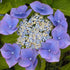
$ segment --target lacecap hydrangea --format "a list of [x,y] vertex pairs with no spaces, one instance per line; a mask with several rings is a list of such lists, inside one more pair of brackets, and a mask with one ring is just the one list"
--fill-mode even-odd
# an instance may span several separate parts
[[[25,5],[21,6],[17,7],[19,8],[12,8],[10,12],[10,14],[5,14],[5,15],[1,21],[0,24],[0,34],[7,35],[14,34],[12,33],[17,32],[18,37],[16,42],[12,44],[8,43],[5,43],[1,49],[0,50],[2,55],[5,59],[10,68],[16,64],[20,65],[21,67],[25,67],[26,69],[27,70],[35,70],[36,67],[38,62],[37,56],[39,55],[43,58],[48,62],[59,62],[60,59],[60,55],[61,53],[60,49],[63,49],[69,46],[70,44],[70,37],[67,32],[68,25],[65,17],[63,13],[59,10],[56,11],[54,15],[53,10],[49,5],[39,2],[40,1],[36,1],[31,3],[30,4],[31,9],[28,9],[28,6]],[[32,16],[28,19],[27,17],[29,16],[32,11],[34,12]],[[22,21],[20,21],[18,28],[17,25],[19,21],[19,19],[22,19]],[[51,37],[50,35],[51,32]]]

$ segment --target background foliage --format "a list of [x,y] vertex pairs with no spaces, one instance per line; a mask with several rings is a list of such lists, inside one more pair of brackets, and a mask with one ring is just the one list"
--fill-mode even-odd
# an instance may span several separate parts
[[[69,70],[70,66],[70,46],[65,49],[61,50],[61,57],[59,62],[57,63],[49,63],[47,62],[39,56],[38,57],[38,64],[36,68],[36,70]],[[60,9],[65,15],[67,19],[69,27],[68,28],[68,32],[70,36],[70,0],[36,0],[46,4],[48,4],[56,11],[58,9]],[[34,1],[37,1],[35,0],[3,0],[1,4],[0,2],[0,14],[4,14],[8,13],[9,15],[9,11],[12,9],[10,8],[14,8],[25,4],[27,5]],[[0,35],[0,49],[2,47],[4,43],[12,43],[16,42],[16,38],[18,37],[16,33],[12,34],[14,35],[3,36],[5,35]],[[5,60],[1,55],[0,53],[0,70],[24,70],[26,69],[19,66],[18,65],[17,63],[14,67],[13,67],[9,69],[8,65],[7,65]],[[0,16],[0,20],[4,17]]]

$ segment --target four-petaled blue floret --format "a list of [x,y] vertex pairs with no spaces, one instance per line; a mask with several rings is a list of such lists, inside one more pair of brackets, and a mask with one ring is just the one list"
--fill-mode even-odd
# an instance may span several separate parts
[[[23,18],[27,18],[31,12],[32,10],[33,8],[33,10],[41,15],[51,15],[47,17],[49,18],[48,19],[52,22],[54,26],[56,26],[52,31],[52,37],[54,38],[50,39],[46,40],[46,41],[41,43],[41,47],[37,50],[38,49],[24,48],[20,47],[18,44],[14,43],[15,44],[5,43],[3,46],[0,50],[2,55],[5,59],[10,68],[16,64],[17,62],[21,67],[25,67],[26,69],[27,70],[35,70],[36,67],[38,62],[37,57],[40,54],[42,58],[44,58],[46,61],[51,62],[58,62],[60,58],[60,49],[63,49],[69,46],[70,44],[70,38],[68,34],[67,33],[68,23],[67,25],[66,19],[63,13],[59,10],[56,11],[54,16],[51,14],[53,14],[53,10],[49,5],[41,3],[42,2],[36,1],[34,3],[33,1],[30,5],[32,9],[26,10],[29,8],[25,5],[21,6],[17,8],[12,8],[9,16],[7,13],[2,20],[0,22],[0,34],[6,35],[13,34],[16,30],[17,32],[17,25],[19,21],[18,18],[23,19]],[[40,22],[39,24],[41,25]]]
[[26,5],[22,5],[24,6],[21,6],[17,8],[12,8],[10,14],[12,17],[19,18],[24,18],[28,17],[32,10],[32,9],[27,10],[28,7]]
[[32,2],[30,5],[32,9],[36,12],[41,14],[42,15],[48,15],[53,14],[53,10],[49,5],[42,3],[38,1],[34,1],[36,2]]
[[46,61],[51,62],[59,62],[60,56],[60,52],[59,45],[58,41],[57,41],[53,39],[47,39],[49,40],[45,40],[47,41],[42,43],[42,47],[40,48],[38,53],[42,56],[41,57],[45,59]]
[[18,28],[16,27],[19,21],[19,20],[15,18],[10,16],[11,15],[6,14],[3,18],[0,23],[0,34],[7,35],[12,34],[16,31],[17,31]]
[[9,68],[10,68],[16,64],[17,63],[20,56],[20,47],[15,43],[13,44],[5,43],[3,47],[1,48],[1,52],[2,56],[6,59],[6,61],[9,66]]
[[21,52],[21,56],[18,63],[19,65],[26,68],[26,70],[34,70],[36,66],[38,61],[37,62],[37,58],[36,58],[38,54],[36,50],[35,49],[31,50],[33,49],[22,49]]
[[48,18],[53,24],[55,26],[61,25],[63,27],[67,30],[68,25],[66,21],[66,19],[63,13],[59,10],[56,11],[54,16],[52,15],[48,16]]

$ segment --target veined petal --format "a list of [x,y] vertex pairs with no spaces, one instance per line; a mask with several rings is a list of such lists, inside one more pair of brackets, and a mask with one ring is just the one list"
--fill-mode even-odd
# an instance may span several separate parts
[[55,26],[54,22],[54,18],[53,15],[51,15],[47,17]]
[[28,7],[25,5],[21,6],[17,7],[19,8],[12,8],[11,12],[10,13],[12,17],[20,18],[24,18],[28,17],[28,16],[31,12],[32,10],[31,9],[27,10]]
[[64,28],[60,25],[59,25],[57,26],[52,30],[52,34],[53,38],[58,39],[58,38],[62,33],[66,33],[68,31],[64,29],[66,28]]
[[61,39],[59,41],[60,48],[63,49],[69,46],[70,44],[70,39],[68,34],[67,33],[63,33],[60,37]]
[[18,61],[14,59],[16,58],[12,57],[10,59],[6,59],[6,61],[9,66],[9,68],[13,67]]
[[40,1],[34,1],[36,2],[32,2],[30,5],[32,9],[36,12],[41,14],[42,15],[48,15],[53,14],[53,10],[50,6],[39,2]]
[[23,59],[22,56],[19,60],[18,64],[23,67],[27,67],[31,65],[31,62],[27,59]]
[[0,28],[0,32],[1,34],[8,35],[14,33],[16,30],[17,29],[16,26],[18,23],[18,19],[14,18],[7,14],[6,14],[2,20],[1,21]]
[[51,59],[46,59],[46,61],[51,62],[59,62],[60,58],[60,51],[56,54],[51,54]]
[[35,64],[32,64],[28,67],[26,67],[26,70],[35,70],[36,66],[37,66],[38,60],[36,59],[34,63]]
[[49,59],[51,59],[50,53],[46,50],[39,50],[39,54],[40,54],[42,58]]
[[20,49],[19,45],[18,45],[15,43],[12,45],[15,50],[14,55],[14,56],[16,60],[19,59],[20,55],[20,53],[21,49]]

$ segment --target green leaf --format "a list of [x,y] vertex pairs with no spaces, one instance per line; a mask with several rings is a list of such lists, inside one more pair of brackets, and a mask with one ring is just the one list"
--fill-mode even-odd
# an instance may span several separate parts
[[45,59],[41,59],[41,66],[40,70],[45,70],[46,64],[46,63]]
[[53,0],[52,6],[55,10],[60,9],[65,15],[70,16],[70,0]]
[[2,57],[0,57],[0,70],[2,70],[8,68],[9,68],[4,58]]
[[62,49],[61,50],[61,54],[62,52],[61,56],[62,55],[68,51],[70,51],[70,46],[66,47],[68,48]]
[[38,70],[45,70],[46,64],[46,60],[42,58],[41,58],[40,54],[39,56],[40,60],[39,58],[40,62],[40,69]]
[[47,4],[51,5],[53,1],[54,0],[41,0],[41,2]]
[[22,0],[3,0],[2,4],[1,2],[0,5],[0,14],[6,14],[9,10],[10,12],[11,8],[15,8],[21,6],[22,5],[29,4],[34,1],[36,0],[24,0],[26,1]]
[[68,48],[62,49],[61,50],[61,55],[60,59],[64,59],[63,58],[66,52],[70,51],[70,46],[66,47]]
[[15,70],[24,70],[26,69],[22,67],[17,64],[13,67],[15,67]]
[[24,0],[26,1],[22,0],[17,1],[19,0],[10,0],[10,2],[12,6],[13,7],[17,7],[21,5],[29,4],[34,1],[36,0]]
[[12,7],[9,1],[10,0],[3,0],[2,4],[1,2],[0,5],[0,14],[5,14],[10,10],[11,10]]
[[[38,59],[38,63],[35,69],[36,70],[45,70],[46,62],[46,61],[38,56],[37,59]],[[15,67],[15,70],[24,70],[26,69],[22,67],[17,64],[13,67]]]
[[18,37],[17,33],[16,32],[10,35],[2,35],[1,37],[1,41],[4,43],[11,43],[12,44],[16,42]]
[[0,16],[0,22],[2,20],[3,16]]
[[68,56],[67,57],[66,55],[65,60],[70,62],[70,55]]
[[69,63],[65,65],[60,69],[63,70],[70,70],[70,63]]
[[38,63],[35,69],[36,70],[40,70],[41,65],[41,61],[38,55],[38,59],[37,57],[38,61]]

